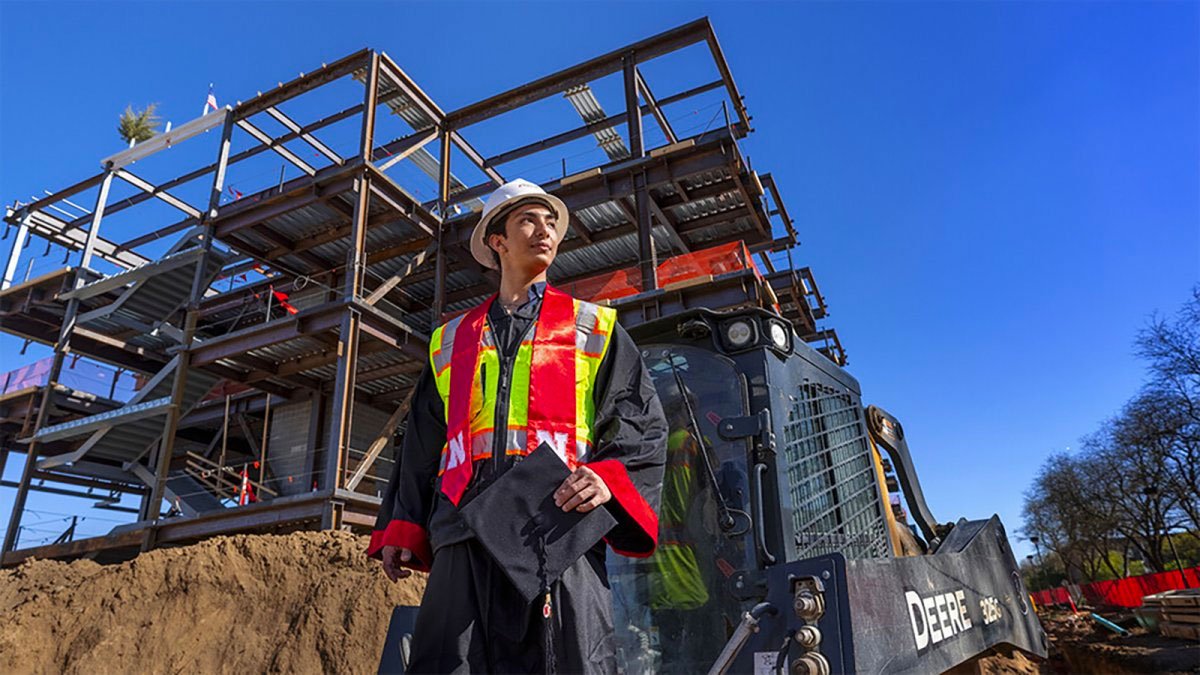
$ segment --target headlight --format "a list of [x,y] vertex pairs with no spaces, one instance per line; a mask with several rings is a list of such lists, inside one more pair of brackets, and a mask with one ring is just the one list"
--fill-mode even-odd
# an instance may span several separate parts
[[754,331],[750,322],[742,320],[730,322],[725,328],[725,336],[730,346],[734,348],[740,348],[749,344],[754,337]]
[[769,332],[771,340],[776,348],[786,351],[788,348],[788,338],[786,328],[781,324],[773,321],[769,323]]

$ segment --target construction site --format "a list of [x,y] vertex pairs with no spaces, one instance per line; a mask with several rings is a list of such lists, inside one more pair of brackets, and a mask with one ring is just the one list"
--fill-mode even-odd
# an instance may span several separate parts
[[[572,162],[570,173],[544,185],[568,204],[573,217],[550,282],[578,297],[612,303],[628,327],[681,307],[747,305],[780,308],[802,338],[839,363],[845,360],[835,332],[816,328],[826,310],[810,270],[790,263],[796,233],[771,174],[753,171],[737,146],[751,122],[710,25],[701,20],[460,109],[446,113],[384,52],[365,50],[317,67],[248,101],[210,113],[100,162],[101,172],[6,213],[11,243],[0,294],[0,330],[55,348],[47,362],[3,376],[1,462],[25,462],[4,540],[4,566],[32,557],[119,560],[160,545],[192,542],[218,534],[319,529],[369,531],[393,462],[394,439],[434,326],[492,294],[498,275],[472,261],[464,246],[485,195],[506,180],[506,167],[520,158],[577,155],[580,141],[604,150],[596,166]],[[19,547],[25,498],[29,491],[139,496],[137,520],[98,537]],[[566,98],[578,114],[574,129],[483,154],[470,143],[471,128],[552,97]],[[663,57],[689,58],[698,84],[685,87],[647,81],[638,65]],[[152,181],[140,167],[194,145],[208,146],[178,176]],[[277,179],[254,191],[238,171],[266,155],[284,160]],[[605,78],[623,86],[625,109],[604,111],[589,84]],[[676,131],[669,120],[674,105],[707,108],[705,128]],[[305,97],[334,105],[316,119],[294,119],[287,111]],[[73,388],[64,375],[87,367],[114,387]],[[31,264],[47,246],[63,253],[59,268],[30,275]],[[113,397],[121,377],[136,382],[128,398]],[[415,187],[437,195],[421,201]]]
[[[851,579],[821,625],[828,646],[837,634],[835,611],[879,612],[878,596],[907,575],[971,576],[970,559],[998,566],[975,589],[1005,606],[1003,628],[982,626],[940,652],[912,644],[902,589],[897,593],[910,671],[1064,672],[1043,662],[1047,646],[998,518],[947,525],[928,516],[898,421],[874,407],[865,408],[812,270],[797,258],[798,235],[783,186],[742,152],[753,119],[709,21],[701,18],[450,111],[443,108],[387,53],[373,49],[318,57],[307,71],[100,159],[65,155],[58,160],[85,177],[33,201],[10,201],[4,216],[7,250],[0,287],[0,331],[54,351],[51,356],[0,375],[0,470],[20,466],[0,554],[1,669],[10,672],[182,671],[375,672],[388,639],[392,606],[420,604],[423,576],[393,586],[363,553],[397,457],[415,381],[428,361],[432,330],[490,297],[500,277],[472,259],[468,242],[488,194],[509,179],[527,177],[564,201],[572,217],[548,281],[575,297],[611,307],[635,338],[665,334],[729,316],[754,316],[760,351],[786,363],[800,393],[779,398],[751,373],[742,399],[707,415],[723,459],[739,448],[741,468],[723,470],[748,488],[710,490],[746,498],[749,525],[712,549],[725,577],[740,590],[721,599],[720,637],[685,664],[711,663],[745,610],[762,598],[777,602],[770,570],[776,558],[813,564],[812,579]],[[850,647],[846,636],[841,657],[826,649],[826,673],[872,669],[885,648]],[[911,517],[922,535],[921,551],[946,553],[941,575],[926,572],[895,535]],[[31,493],[70,497],[78,512],[56,513],[50,525],[27,505]],[[688,381],[706,401],[728,382],[691,359]],[[623,660],[623,672],[655,672],[664,666],[656,655]],[[756,426],[754,408],[769,398],[782,412]],[[81,532],[80,520],[107,510],[104,531]],[[649,346],[642,356],[674,370],[675,357]],[[645,568],[616,568],[611,572],[618,588]],[[155,608],[135,621],[116,618],[133,605]],[[476,137],[512,139],[510,144],[480,143]],[[663,62],[673,77],[653,76]]]

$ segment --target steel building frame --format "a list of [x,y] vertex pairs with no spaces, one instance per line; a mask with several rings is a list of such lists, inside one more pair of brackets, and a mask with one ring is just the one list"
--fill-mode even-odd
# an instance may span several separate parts
[[[376,467],[407,411],[408,395],[425,362],[429,332],[447,316],[472,306],[492,292],[497,276],[472,261],[467,245],[481,198],[505,180],[504,165],[592,135],[610,160],[544,184],[567,203],[573,217],[550,280],[566,288],[588,277],[632,267],[641,273],[638,293],[616,302],[622,321],[635,324],[687,306],[777,305],[802,337],[836,345],[829,357],[845,362],[836,335],[815,325],[827,311],[808,268],[779,268],[770,254],[793,248],[797,234],[771,175],[753,172],[737,143],[751,131],[749,115],[708,20],[700,19],[450,112],[443,111],[386,53],[365,49],[106,158],[99,173],[43,199],[9,208],[5,221],[17,231],[0,286],[0,330],[55,348],[46,384],[23,395],[26,423],[0,426],[0,469],[14,441],[25,444],[26,459],[2,547],[2,565],[30,557],[125,556],[159,545],[182,543],[219,533],[300,528],[370,528],[380,499],[365,484],[386,479]],[[140,494],[138,521],[104,536],[16,550],[15,543],[28,493],[54,483]],[[576,106],[582,126],[486,157],[466,140],[472,126],[559,94]],[[283,496],[264,480],[272,405],[310,408],[309,450],[315,490]],[[70,410],[58,404],[64,360],[74,353],[143,374],[147,383],[129,403]],[[659,287],[657,271],[660,258],[742,240],[767,271],[720,275],[702,284]],[[720,77],[697,87],[656,98],[639,66],[649,60],[703,43]],[[132,172],[131,164],[208,131],[220,132],[213,161],[158,185]],[[181,503],[173,482],[192,481],[225,498],[234,479],[228,457],[247,463],[262,456],[257,481],[243,468],[242,482],[273,500],[205,512]],[[300,176],[221,205],[230,168],[267,151],[277,155]],[[362,101],[304,125],[282,112],[281,104],[347,77],[363,84]],[[171,206],[182,218],[119,243],[100,236],[104,218],[151,200]],[[722,125],[685,138],[675,132],[663,108],[710,92],[724,93]],[[17,282],[18,257],[31,234],[80,253],[80,264]],[[437,199],[420,201],[386,172],[405,160],[436,170]],[[625,110],[605,115],[588,84],[615,73],[622,77]],[[346,120],[358,120],[355,152],[344,157],[317,136],[324,128]],[[412,132],[386,142],[376,137],[379,106],[407,123]],[[96,189],[94,209],[84,217],[62,218],[53,205]],[[356,408],[378,412],[370,443],[352,440]],[[450,172],[454,149],[486,180],[467,186]],[[208,203],[192,205],[173,190],[196,180],[208,180]],[[218,292],[215,280],[264,269],[260,280]],[[652,117],[666,143],[647,148],[642,118]],[[139,190],[132,198],[108,203],[114,178]],[[137,251],[168,238],[178,239],[167,255],[156,258]],[[264,114],[288,131],[274,137],[253,121]],[[246,134],[256,144],[234,154],[233,135]],[[298,142],[328,165],[320,167],[292,149]],[[163,517],[163,500],[180,506],[182,517]],[[97,260],[121,270],[108,276],[90,269]],[[286,298],[284,315],[273,317],[272,297]],[[241,449],[227,447],[239,427]]]

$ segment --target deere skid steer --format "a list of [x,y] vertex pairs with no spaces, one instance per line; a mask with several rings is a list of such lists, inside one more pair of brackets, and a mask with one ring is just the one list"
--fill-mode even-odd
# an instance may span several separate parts
[[[900,422],[879,407],[862,405],[858,381],[824,354],[797,339],[790,323],[774,310],[751,308],[721,312],[696,308],[633,326],[672,426],[662,500],[659,550],[650,559],[609,558],[619,656],[625,672],[735,673],[939,673],[1004,645],[1044,658],[1048,649],[999,517],[940,524],[926,507]],[[896,494],[902,493],[916,527],[909,526]]]

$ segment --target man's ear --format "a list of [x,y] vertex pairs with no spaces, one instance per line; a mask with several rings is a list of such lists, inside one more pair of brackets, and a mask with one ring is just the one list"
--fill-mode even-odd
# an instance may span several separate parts
[[506,238],[502,235],[494,233],[488,236],[488,241],[487,241],[489,248],[490,248],[498,253],[502,250],[507,251],[506,242]]

